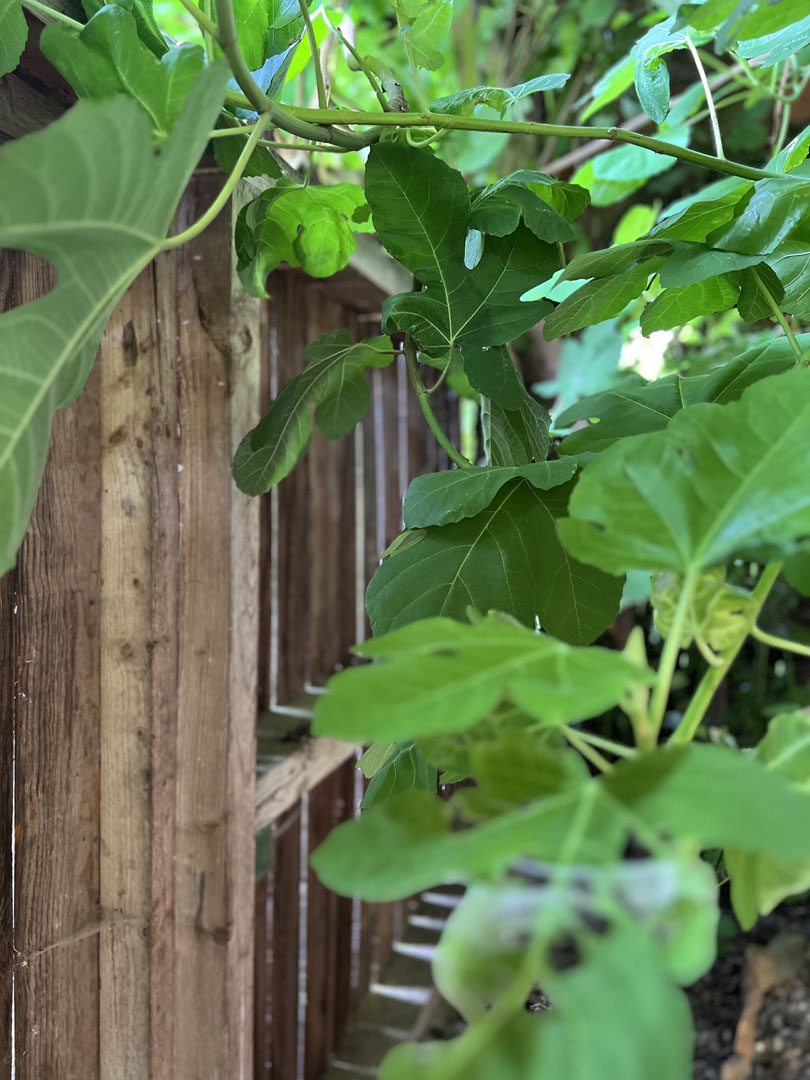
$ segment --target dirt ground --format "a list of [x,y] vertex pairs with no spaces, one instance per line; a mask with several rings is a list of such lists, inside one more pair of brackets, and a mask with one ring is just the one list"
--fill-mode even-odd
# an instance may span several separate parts
[[688,991],[696,1028],[694,1080],[726,1080],[722,1071],[723,1063],[732,1055],[735,1032],[744,1004],[743,974],[746,967],[746,949],[752,945],[766,946],[774,942],[779,935],[796,934],[803,938],[803,957],[797,956],[798,974],[766,992],[755,1026],[751,1080],[810,1080],[810,900],[805,899],[783,905],[768,917],[761,919],[751,931],[726,941],[713,969]]

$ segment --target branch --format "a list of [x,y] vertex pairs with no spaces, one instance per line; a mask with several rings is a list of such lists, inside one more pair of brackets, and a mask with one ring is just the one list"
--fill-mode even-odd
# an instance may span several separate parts
[[703,89],[705,94],[717,157],[722,158],[726,157],[723,150],[721,135],[711,88],[709,84],[703,64],[695,46],[687,32],[685,36],[686,44],[694,60]]
[[755,268],[751,268],[754,277],[761,292],[771,309],[774,317],[782,328],[793,350],[797,363],[807,362],[803,351],[797,339],[784,314],[770,291]]
[[304,22],[307,37],[315,69],[315,74],[317,97],[319,109],[327,109],[327,99],[321,63],[320,53],[308,7],[307,0],[299,0],[299,5]]

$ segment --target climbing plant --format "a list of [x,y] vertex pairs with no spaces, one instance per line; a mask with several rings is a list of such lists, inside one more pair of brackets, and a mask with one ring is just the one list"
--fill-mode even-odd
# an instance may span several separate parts
[[[312,858],[327,886],[377,902],[449,881],[468,886],[437,947],[435,980],[469,1025],[456,1040],[396,1048],[381,1068],[383,1080],[465,1077],[564,1080],[683,1080],[690,1075],[690,1018],[683,990],[714,962],[719,875],[703,853],[722,848],[735,912],[743,926],[810,884],[810,715],[777,702],[765,737],[749,751],[707,743],[702,722],[715,692],[749,637],[806,656],[810,649],[762,627],[762,607],[778,579],[807,594],[810,575],[810,338],[797,330],[810,316],[810,129],[791,135],[791,112],[809,82],[810,1],[723,0],[621,9],[615,0],[591,0],[573,15],[565,6],[409,0],[313,11],[300,0],[182,0],[189,44],[168,35],[148,0],[90,1],[72,14],[28,0],[23,7],[47,23],[40,47],[81,99],[61,120],[0,150],[0,245],[42,254],[59,274],[50,294],[0,316],[0,571],[11,567],[37,493],[54,412],[80,393],[111,309],[155,254],[193,238],[219,213],[242,176],[253,177],[257,195],[240,213],[234,236],[244,288],[264,297],[268,272],[283,261],[323,278],[346,266],[360,232],[370,232],[413,277],[413,288],[384,302],[381,336],[358,342],[339,327],[309,345],[301,368],[236,452],[234,482],[256,496],[283,480],[306,452],[314,423],[331,439],[348,435],[370,403],[365,371],[403,356],[426,422],[454,467],[412,480],[403,507],[405,530],[385,554],[367,592],[373,638],[356,648],[370,662],[336,675],[316,709],[315,732],[371,745],[360,763],[371,781],[361,817],[337,828]],[[613,367],[607,379],[592,327],[631,313],[645,336],[711,317],[731,319],[722,361],[652,379]],[[539,324],[547,340],[584,333],[560,370],[561,402],[552,419],[516,369],[513,344]],[[651,597],[662,648],[653,667],[640,627],[621,649],[593,644],[616,620],[627,575],[652,577]],[[193,168],[208,145],[227,175],[216,203],[187,231],[169,236],[172,214]],[[438,423],[431,396],[448,378],[480,407],[480,460],[468,460]],[[579,221],[590,204],[610,208],[653,182],[659,203],[634,205],[609,248],[588,250]],[[13,71],[25,42],[26,20],[18,0],[0,0],[0,65]],[[669,709],[674,679],[692,643],[700,670],[686,710]],[[592,722],[610,709],[626,718],[609,739]],[[540,1016],[524,1007],[536,985],[552,1003]],[[572,177],[558,180],[554,149],[568,156]],[[302,153],[318,164],[302,176],[289,162]],[[436,798],[436,783],[461,784],[447,800]],[[742,588],[733,572],[745,564],[752,584]],[[726,157],[733,142],[755,165]],[[481,70],[497,74],[491,85],[474,85]],[[742,332],[746,323],[761,327],[753,345]]]

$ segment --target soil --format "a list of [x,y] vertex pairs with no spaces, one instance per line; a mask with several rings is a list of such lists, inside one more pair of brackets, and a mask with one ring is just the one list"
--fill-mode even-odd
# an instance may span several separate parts
[[688,991],[696,1028],[694,1071],[694,1080],[723,1080],[722,1064],[732,1056],[735,1032],[744,1004],[743,974],[746,966],[746,949],[752,945],[767,945],[785,933],[802,935],[805,941],[804,956],[796,976],[766,992],[756,1026],[753,1063],[750,1080],[810,1080],[810,900],[804,899],[783,905],[769,916],[762,918],[750,932],[738,935],[725,942],[712,970]]

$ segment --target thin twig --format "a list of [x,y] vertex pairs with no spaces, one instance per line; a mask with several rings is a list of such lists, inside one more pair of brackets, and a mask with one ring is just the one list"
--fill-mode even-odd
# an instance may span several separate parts
[[715,145],[716,153],[719,158],[725,158],[717,115],[712,94],[712,90],[709,84],[703,64],[697,50],[688,33],[684,37],[697,69],[704,91]]
[[306,0],[299,0],[299,5],[303,19],[314,66],[317,96],[319,108],[327,109],[327,99],[321,62],[320,52],[314,30],[308,6]]

